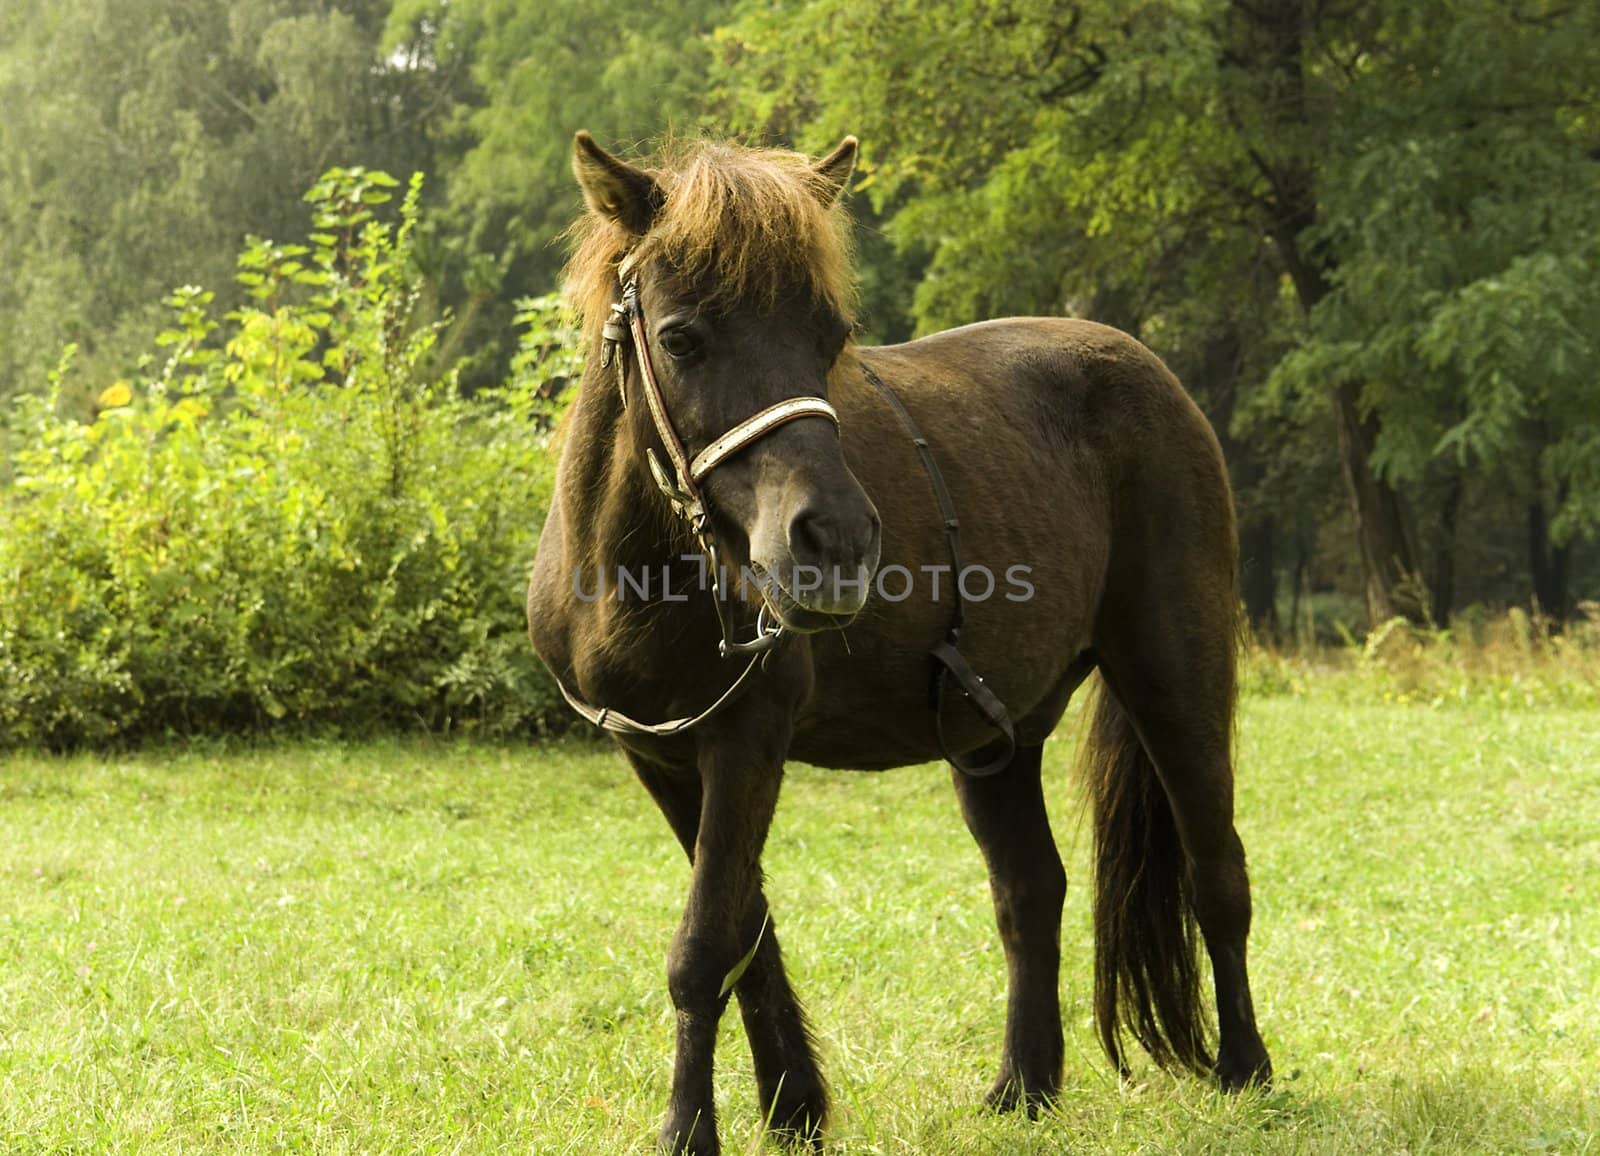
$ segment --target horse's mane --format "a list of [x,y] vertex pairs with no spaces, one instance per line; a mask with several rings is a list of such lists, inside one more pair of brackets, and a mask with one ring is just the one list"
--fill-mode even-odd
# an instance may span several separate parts
[[[663,206],[641,244],[692,283],[706,288],[713,306],[744,302],[768,309],[795,287],[807,286],[814,298],[848,321],[854,315],[855,291],[848,220],[830,184],[813,170],[810,160],[800,153],[699,140],[666,145],[649,171],[665,194]],[[591,337],[604,320],[617,289],[617,264],[637,239],[611,217],[590,209],[571,227],[572,253],[565,272],[565,293]]]

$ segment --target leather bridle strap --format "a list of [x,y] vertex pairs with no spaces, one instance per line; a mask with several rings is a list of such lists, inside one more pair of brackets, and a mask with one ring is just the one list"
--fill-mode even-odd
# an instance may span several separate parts
[[557,678],[556,685],[569,705],[588,722],[604,730],[619,734],[658,737],[669,737],[688,730],[712,717],[737,695],[765,659],[766,652],[754,653],[736,680],[709,706],[697,714],[656,723],[642,723],[620,712],[605,708],[596,708],[580,700]]
[[636,358],[641,371],[641,385],[654,424],[671,460],[679,491],[698,506],[699,496],[686,452],[666,409],[665,402],[656,379],[646,343],[642,311],[639,306],[637,281],[629,280],[624,287],[623,305],[626,311]]
[[764,409],[717,438],[697,454],[688,467],[688,478],[696,483],[714,467],[761,437],[789,421],[808,416],[824,417],[838,426],[838,415],[829,403],[819,397],[798,397],[781,401]]
[[701,531],[705,521],[705,509],[697,484],[717,465],[784,424],[802,417],[823,417],[838,427],[838,414],[826,400],[813,396],[786,399],[764,409],[720,435],[690,460],[670,416],[650,359],[636,280],[630,278],[624,285],[622,308],[626,313],[635,356],[640,368],[641,387],[655,427],[671,462],[674,484],[668,484],[664,469],[653,467],[659,485],[684,515]]
[[[958,649],[964,622],[964,599],[960,584],[962,569],[959,553],[959,521],[953,500],[931,447],[904,403],[868,365],[859,365],[865,378],[889,405],[918,452],[942,518],[950,560],[954,602],[946,637],[929,649],[933,663],[930,684],[930,703],[933,715],[935,739],[944,758],[965,775],[975,778],[989,777],[1009,767],[1016,750],[1015,730],[1007,709]],[[944,736],[943,705],[947,675],[954,678],[965,697],[990,726],[999,732],[997,752],[981,764],[950,752]]]

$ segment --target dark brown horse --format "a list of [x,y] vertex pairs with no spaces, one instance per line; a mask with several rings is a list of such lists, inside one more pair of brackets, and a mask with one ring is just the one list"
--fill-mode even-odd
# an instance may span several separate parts
[[[1217,442],[1206,420],[1161,361],[1127,335],[1087,321],[1035,318],[984,322],[892,348],[854,345],[848,227],[838,200],[855,162],[853,137],[822,161],[707,142],[684,147],[648,170],[622,162],[579,133],[573,165],[587,202],[567,280],[590,346],[581,392],[566,420],[557,489],[533,570],[528,607],[532,643],[584,715],[612,731],[692,861],[692,886],[667,962],[678,1050],[661,1142],[669,1151],[716,1152],[711,1071],[717,1024],[731,992],[739,998],[763,1106],[781,1138],[817,1141],[828,1105],[805,1018],[788,981],[762,886],[761,857],[787,759],[865,770],[1012,751],[999,774],[952,776],[967,823],[986,860],[1008,967],[1007,1027],[991,1104],[1035,1111],[1058,1092],[1064,1053],[1058,997],[1059,927],[1066,881],[1040,791],[1041,748],[1078,685],[1095,670],[1102,681],[1083,755],[1096,832],[1096,1010],[1103,1046],[1120,1069],[1125,1034],[1164,1064],[1209,1071],[1228,1090],[1269,1077],[1270,1063],[1255,1024],[1245,958],[1251,908],[1243,849],[1233,826],[1232,735],[1235,687],[1236,547],[1230,494]],[[955,687],[942,704],[942,742],[929,704],[930,649],[949,632],[959,577],[966,596],[962,651],[1016,720],[1010,745]],[[949,572],[950,540],[930,476],[883,386],[897,394],[934,457],[959,520],[963,575]],[[1220,1039],[1212,1059],[1201,998],[1196,926],[1212,962]],[[708,583],[707,546],[731,577]]]

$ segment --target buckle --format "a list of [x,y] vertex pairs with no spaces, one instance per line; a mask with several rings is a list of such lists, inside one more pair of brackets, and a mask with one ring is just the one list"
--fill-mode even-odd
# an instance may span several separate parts
[[671,479],[655,450],[651,448],[646,450],[647,461],[657,486],[668,499],[677,514],[687,520],[697,535],[703,533],[707,523],[707,515],[697,496]]
[[618,348],[629,340],[629,331],[625,306],[613,303],[610,308],[610,314],[602,327],[602,368],[609,368],[614,360]]

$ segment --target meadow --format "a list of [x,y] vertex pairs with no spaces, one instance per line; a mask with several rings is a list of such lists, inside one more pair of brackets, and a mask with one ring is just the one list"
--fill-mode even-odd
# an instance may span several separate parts
[[[395,739],[365,744],[196,745],[124,755],[0,758],[0,1147],[9,1152],[649,1152],[665,1101],[673,1035],[663,962],[688,869],[650,800],[606,747],[578,741],[525,747]],[[1594,709],[1442,694],[1361,701],[1302,687],[1246,697],[1240,725],[1238,814],[1257,894],[1252,956],[1258,1008],[1279,1076],[1273,1089],[1233,1100],[1145,1065],[1120,1083],[1099,1054],[1090,1025],[1087,830],[1078,822],[1070,724],[1048,746],[1046,783],[1071,882],[1064,933],[1065,1090],[1057,1111],[1036,1122],[979,1109],[1000,1050],[1005,976],[981,864],[940,767],[865,776],[792,768],[766,859],[773,902],[796,984],[811,1011],[834,1094],[832,1153],[1277,1152],[1591,1152],[1600,1149],[1600,781]],[[764,1150],[739,1017],[727,1016],[719,1049],[718,1102],[725,1151]]]

